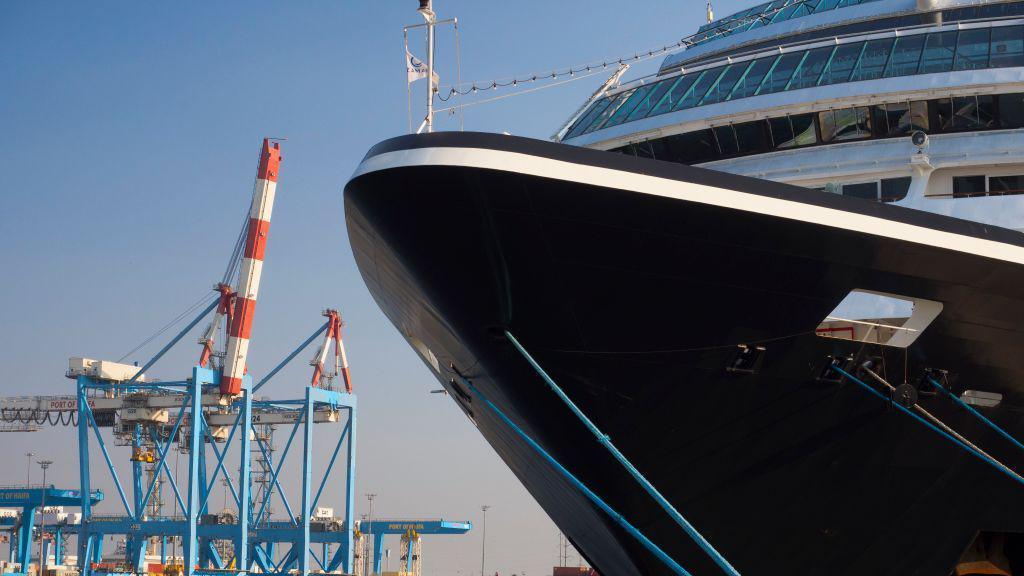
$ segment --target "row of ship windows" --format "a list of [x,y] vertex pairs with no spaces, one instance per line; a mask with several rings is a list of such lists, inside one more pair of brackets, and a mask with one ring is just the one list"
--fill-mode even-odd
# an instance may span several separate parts
[[566,139],[627,122],[693,107],[754,96],[811,87],[908,75],[1024,65],[1024,26],[1003,27],[956,30],[856,42],[768,56],[741,63],[727,65],[670,78],[597,100],[566,133]]
[[901,177],[868,182],[845,184],[830,184],[816,190],[864,199],[886,202],[894,202],[907,197],[912,181],[911,177]]
[[[1013,195],[1024,194],[1024,175],[993,176],[979,175],[953,176],[952,181],[952,194],[937,197],[965,198],[972,197]],[[909,176],[866,182],[843,184],[830,184],[816,190],[864,199],[886,202],[894,202],[904,199],[909,191],[912,180]]]
[[916,130],[934,134],[950,132],[1024,128],[1024,92],[1011,94],[967,96],[903,102],[837,109],[722,126],[653,139],[616,148],[611,151],[642,157],[692,164],[780,150],[858,140],[907,136]]
[[959,198],[986,196],[995,196],[1019,194],[1024,194],[1024,175],[996,176],[973,175],[971,176],[957,176],[952,178],[952,197]]
[[699,44],[708,40],[769,25],[812,14],[860,4],[866,4],[878,0],[774,0],[737,13],[712,24],[705,25],[699,28],[699,33],[692,38],[693,44]]
[[[936,21],[948,24],[957,22],[984,19],[1005,18],[1024,15],[1024,1],[973,6],[945,10],[929,13],[917,13],[901,16],[847,23],[793,35],[786,36],[785,41],[790,45],[824,39],[932,24]],[[716,52],[712,57],[717,60],[727,56],[738,56],[777,47],[779,43],[778,38],[736,47],[732,49]],[[688,58],[686,51],[667,56],[659,72],[667,73],[680,67]],[[689,65],[698,65],[702,60],[696,60]]]

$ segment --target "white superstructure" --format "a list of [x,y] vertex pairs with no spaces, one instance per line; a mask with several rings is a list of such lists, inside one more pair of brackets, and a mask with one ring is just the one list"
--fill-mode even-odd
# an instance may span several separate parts
[[[775,0],[708,24],[691,37],[689,49],[667,57],[656,75],[613,86],[599,94],[559,136],[562,141],[577,145],[678,162],[896,204],[1014,229],[1024,229],[1024,54],[1024,2],[965,0]],[[911,140],[919,132],[920,146]]]

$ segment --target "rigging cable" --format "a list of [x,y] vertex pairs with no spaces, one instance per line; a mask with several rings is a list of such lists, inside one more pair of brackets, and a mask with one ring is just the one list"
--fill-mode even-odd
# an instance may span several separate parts
[[892,400],[874,388],[840,367],[837,363],[833,363],[832,368],[837,372],[852,381],[871,394],[887,402],[892,406],[925,426],[960,448],[1001,472],[1017,483],[1024,485],[1024,478],[994,458],[979,450],[971,444],[956,438],[960,435],[951,434],[925,417]]
[[121,362],[127,357],[141,349],[175,325],[190,314],[204,305],[209,303],[216,298],[215,292],[204,292],[202,297],[173,319],[166,324],[156,332],[144,340],[139,344],[116,360],[116,362]]
[[955,402],[956,404],[965,409],[989,427],[1024,451],[1024,444],[982,414],[953,393],[930,376],[928,376],[928,380],[933,386]]

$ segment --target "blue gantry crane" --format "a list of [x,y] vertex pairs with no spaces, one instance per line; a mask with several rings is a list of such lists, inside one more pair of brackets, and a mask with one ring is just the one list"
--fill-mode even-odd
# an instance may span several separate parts
[[[327,321],[258,382],[248,372],[251,362],[249,343],[281,159],[279,144],[264,139],[249,212],[224,275],[201,312],[142,367],[73,357],[66,375],[77,383],[74,396],[18,398],[0,402],[0,419],[14,430],[31,430],[43,423],[77,426],[80,486],[78,491],[26,490],[7,494],[13,500],[21,494],[28,509],[46,493],[48,503],[81,506],[81,520],[59,522],[53,529],[77,537],[79,575],[146,572],[146,550],[152,541],[160,542],[161,564],[167,564],[166,544],[169,539],[182,542],[182,557],[159,570],[187,576],[212,572],[289,574],[319,571],[351,573],[355,527],[353,517],[357,405],[341,340],[341,317],[335,309],[324,312]],[[150,381],[145,374],[209,314],[214,316],[199,342],[202,346],[199,362],[182,380]],[[314,376],[294,396],[281,399],[256,398],[256,393],[323,333],[323,342],[312,362]],[[94,508],[102,496],[90,489],[104,469],[108,473],[120,512],[97,514]],[[102,561],[100,551],[105,536],[123,536],[126,556],[117,563]],[[27,561],[32,514],[23,514],[18,557]],[[211,497],[219,483],[231,492],[227,510],[214,511]],[[316,509],[332,501],[342,514],[328,522],[313,520]],[[287,442],[281,450],[271,445],[269,429],[288,430]],[[172,451],[188,459],[184,480],[174,471]],[[327,461],[317,461],[314,444],[326,443]],[[175,513],[161,503],[164,488],[169,486]],[[287,519],[273,518],[272,501],[283,506]],[[314,433],[314,425],[333,426],[338,434]],[[283,488],[284,472],[289,478],[290,494]],[[131,455],[126,464],[120,457],[126,447]],[[326,359],[332,351],[335,356],[332,371]]]
[[420,537],[424,535],[460,535],[469,532],[472,528],[472,524],[468,522],[455,522],[442,519],[419,520],[397,519],[380,519],[360,522],[359,529],[363,535],[373,535],[373,574],[381,574],[381,564],[384,553],[384,543],[386,535],[401,535],[401,571],[409,573],[418,573],[417,565],[420,555],[418,550]]
[[[353,519],[357,404],[341,339],[342,318],[336,310],[325,310],[325,322],[258,382],[248,372],[251,356],[248,348],[280,161],[280,146],[264,139],[250,210],[221,283],[217,283],[205,307],[143,366],[72,357],[66,376],[76,381],[75,395],[0,399],[0,431],[33,431],[43,424],[76,426],[79,461],[79,488],[75,490],[36,487],[0,489],[0,506],[21,507],[20,521],[0,517],[0,530],[16,530],[16,558],[25,570],[29,563],[34,509],[44,504],[81,507],[81,512],[46,527],[54,534],[56,563],[63,563],[65,537],[77,539],[77,568],[80,576],[145,574],[148,547],[159,544],[160,573],[177,576],[257,572],[269,574],[353,573],[357,525]],[[441,520],[376,520],[362,523],[362,533],[375,535],[375,572],[379,572],[384,535],[401,534],[407,568],[417,561],[420,534],[466,534],[471,524]],[[147,372],[212,312],[213,318],[199,340],[202,354],[183,380],[147,380]],[[269,399],[255,394],[320,336],[324,338],[312,361],[313,377],[291,398]],[[105,469],[118,512],[96,513],[104,494],[92,488]],[[102,557],[103,540],[110,535],[124,538],[124,557],[114,562]],[[229,491],[223,511],[213,510],[213,497],[219,484]],[[272,444],[273,431],[288,433],[282,450]],[[182,553],[167,554],[167,542],[181,543]],[[184,456],[187,473],[180,479],[176,463]],[[174,513],[162,499],[169,487]],[[284,517],[272,515],[275,505],[283,507]],[[322,428],[314,435],[314,426],[333,427],[335,435]],[[317,515],[317,509],[332,509],[329,515]]]
[[[97,490],[85,495],[80,490],[60,489],[50,486],[41,486],[17,486],[0,488],[0,507],[21,509],[18,517],[7,517],[0,519],[0,526],[12,531],[11,542],[12,560],[20,565],[21,573],[27,573],[31,558],[31,547],[36,510],[44,506],[80,506],[84,500],[94,505],[103,500],[103,493]],[[62,555],[62,543],[58,536],[54,540],[56,549],[55,553],[58,558]],[[43,550],[43,557],[48,556],[47,550]]]

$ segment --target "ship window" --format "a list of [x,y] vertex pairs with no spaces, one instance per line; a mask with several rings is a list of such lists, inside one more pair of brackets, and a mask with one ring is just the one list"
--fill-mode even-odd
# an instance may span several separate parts
[[725,67],[718,67],[710,70],[706,70],[694,84],[690,91],[682,98],[676,106],[675,110],[690,108],[696,106],[699,101],[721,75],[724,71]]
[[819,113],[819,123],[821,127],[822,141],[827,142],[852,140],[866,138],[871,136],[869,109],[864,107],[827,111]]
[[645,117],[664,95],[667,91],[674,83],[676,79],[659,81],[654,88],[647,92],[642,99],[630,113],[628,117],[629,121]]
[[952,98],[952,122],[943,125],[943,130],[975,130],[991,127],[994,123],[993,96],[969,96]]
[[814,114],[806,114],[802,115],[769,119],[769,128],[771,135],[772,148],[783,149],[816,144],[817,138],[814,123]]
[[599,114],[610,104],[612,98],[602,98],[593,104],[587,112],[583,115],[566,135],[565,138],[568,138],[576,136],[592,123],[594,119]]
[[612,102],[598,115],[596,119],[583,133],[589,133],[603,126],[610,116],[617,111],[624,101],[628,99],[631,96],[632,92],[623,92],[616,96]]
[[925,36],[920,34],[918,35],[899,37],[896,42],[893,52],[885,71],[884,77],[892,77],[910,75],[917,73],[925,40]]
[[811,114],[792,116],[791,120],[793,128],[794,138],[794,146],[805,146],[817,143],[817,133],[814,120],[815,116],[812,112]]
[[1024,94],[1017,93],[1015,94],[1006,94],[997,96],[1000,121],[1001,128],[1017,128],[1024,127]]
[[619,108],[611,117],[607,122],[604,127],[611,127],[622,123],[638,104],[651,90],[656,85],[653,84],[639,87]]
[[741,64],[735,64],[728,66],[724,72],[700,102],[700,105],[716,103],[725,100],[737,82],[742,76],[751,63],[745,62]]
[[755,60],[747,70],[743,77],[739,80],[728,98],[730,100],[749,97],[754,95],[762,82],[766,74],[771,68],[773,64],[778,57],[772,56]]
[[989,187],[990,195],[1003,195],[1020,194],[1024,193],[1024,176],[1018,175],[1016,176],[993,176],[989,178]]
[[875,79],[880,78],[887,62],[894,42],[892,38],[868,41],[866,45],[859,61],[851,77],[851,81],[858,81]]
[[819,4],[815,9],[815,13],[831,10],[835,8],[839,2],[839,0],[822,0]]
[[928,131],[928,110],[926,101],[916,101],[907,103],[894,103],[872,106],[874,127],[876,134],[881,137],[906,136],[918,130]]
[[911,345],[935,319],[941,312],[944,306],[939,302],[861,289],[855,289],[846,295],[835,308],[819,325],[816,330],[817,336],[905,348]]
[[1020,66],[1024,65],[1024,26],[993,27],[991,41],[992,45],[990,67],[997,67]]
[[830,46],[808,51],[804,59],[790,81],[787,90],[792,90],[816,86],[824,68],[828,60],[835,48]]
[[731,156],[737,154],[738,150],[735,133],[732,126],[727,126],[714,127],[714,134],[718,145],[719,153],[723,156]]
[[878,181],[874,182],[851,184],[844,184],[842,187],[842,195],[863,199],[872,200],[878,200],[879,196],[879,186]]
[[838,47],[835,52],[831,60],[826,67],[820,80],[820,85],[827,85],[848,82],[852,71],[859,58],[864,47],[865,43],[861,42],[845,44]]
[[737,124],[734,128],[737,142],[738,154],[753,154],[763,152],[768,149],[767,137],[765,133],[765,123],[760,121]]
[[756,94],[767,94],[777,92],[784,90],[788,83],[790,78],[804,56],[804,52],[792,52],[781,56],[777,59],[773,67],[766,75],[762,83]]
[[789,19],[800,5],[795,3],[781,10],[776,13],[772,19],[772,23],[778,23]]
[[959,176],[953,177],[953,197],[957,198],[977,196],[982,196],[986,195],[986,177],[982,175],[976,176]]
[[879,200],[883,202],[895,202],[904,199],[909,192],[912,181],[912,177],[902,177],[900,178],[882,179],[880,182],[880,195]]
[[664,157],[658,155],[659,159],[671,160],[687,164],[705,162],[716,158],[718,154],[713,134],[710,128],[689,133],[676,135],[666,138],[666,148]]
[[653,116],[669,112],[678,104],[698,77],[703,73],[698,74],[689,74],[678,77],[676,81],[663,98],[655,107],[651,114]]
[[919,73],[924,74],[950,71],[954,60],[958,32],[954,30],[945,32],[929,34],[926,43]]
[[950,98],[942,98],[929,101],[930,115],[937,130],[947,131],[952,129],[952,102]]
[[986,28],[961,30],[958,40],[954,65],[954,70],[968,70],[979,69],[987,67],[989,60],[990,29]]
[[778,118],[771,118],[768,122],[774,149],[779,149],[794,147],[793,128],[791,123],[790,116]]

